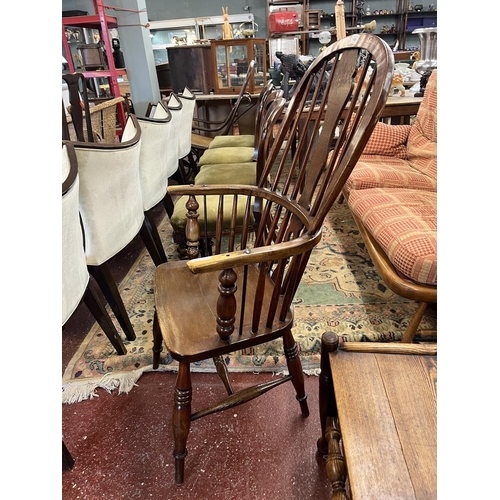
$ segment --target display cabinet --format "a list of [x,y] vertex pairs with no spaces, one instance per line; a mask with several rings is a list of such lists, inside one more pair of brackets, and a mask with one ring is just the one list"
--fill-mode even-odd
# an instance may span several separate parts
[[168,57],[170,68],[170,78],[173,91],[179,93],[183,91],[184,87],[188,87],[194,93],[208,94],[215,90],[215,81],[212,58],[212,52],[210,44],[205,44],[201,45],[182,45],[167,48]]
[[220,94],[238,94],[245,79],[250,60],[255,60],[254,73],[249,82],[247,90],[251,93],[259,93],[262,88],[266,85],[268,77],[267,64],[267,52],[266,48],[267,40],[255,38],[241,38],[243,39],[220,40],[211,40],[213,62],[214,78],[214,92]]

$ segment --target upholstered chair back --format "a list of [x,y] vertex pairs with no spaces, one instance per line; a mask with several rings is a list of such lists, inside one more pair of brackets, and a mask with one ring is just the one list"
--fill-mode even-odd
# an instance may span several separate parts
[[144,216],[139,168],[141,141],[141,133],[139,124],[135,115],[129,115],[120,143],[108,144],[74,143],[77,156],[80,179],[79,206],[84,228],[87,265],[98,266],[104,263],[119,252],[138,234],[144,221]]
[[167,157],[166,161],[167,165],[167,178],[168,178],[175,174],[179,167],[178,148],[178,142],[180,133],[179,131],[182,112],[182,107],[179,101],[175,105],[173,100],[171,100],[172,104],[164,104],[161,100],[157,105],[153,116],[156,118],[162,119],[169,115],[170,115],[170,122],[164,142],[165,153]]
[[164,114],[162,118],[147,118],[137,117],[141,128],[141,143],[139,168],[143,207],[145,212],[156,205],[165,197],[170,168],[169,163],[169,149],[168,144],[172,130],[171,113],[160,104],[157,105],[158,115]]
[[62,326],[70,318],[80,302],[86,290],[89,279],[89,274],[87,269],[82,231],[79,216],[78,202],[79,198],[79,179],[76,167],[76,158],[72,150],[74,166],[72,170],[67,144],[62,146],[62,180],[63,184],[62,203]]
[[179,131],[179,142],[178,159],[186,158],[191,151],[191,135],[196,103],[195,95],[187,87],[183,89],[183,93],[178,95],[182,103],[182,112]]

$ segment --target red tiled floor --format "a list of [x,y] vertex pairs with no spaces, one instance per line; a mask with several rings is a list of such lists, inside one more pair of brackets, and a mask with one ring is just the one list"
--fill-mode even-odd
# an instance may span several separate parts
[[[331,486],[326,476],[324,460],[316,455],[316,441],[320,434],[318,411],[318,377],[306,377],[310,417],[302,419],[292,384],[286,383],[241,406],[200,419],[192,423],[188,444],[184,484],[180,486],[174,484],[173,443],[170,421],[175,373],[145,373],[130,394],[107,393],[99,389],[99,397],[71,405],[62,405],[62,432],[65,442],[75,461],[73,469],[62,473],[62,496],[63,500],[124,499],[241,499],[330,499]],[[80,305],[63,330],[63,370],[94,321],[84,306]],[[216,374],[193,374],[193,408],[204,404],[224,391]],[[121,280],[142,249],[141,238],[137,239],[110,262],[116,281]],[[268,379],[270,374],[231,374],[233,385],[237,388],[257,378]]]

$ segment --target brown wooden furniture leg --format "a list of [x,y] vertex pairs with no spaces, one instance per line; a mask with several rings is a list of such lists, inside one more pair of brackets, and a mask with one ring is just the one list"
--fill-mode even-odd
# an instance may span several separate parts
[[172,417],[172,421],[174,437],[175,479],[176,484],[182,484],[184,480],[184,461],[187,454],[186,445],[191,423],[191,413],[192,387],[190,373],[190,364],[180,362],[177,378],[174,399],[174,409]]

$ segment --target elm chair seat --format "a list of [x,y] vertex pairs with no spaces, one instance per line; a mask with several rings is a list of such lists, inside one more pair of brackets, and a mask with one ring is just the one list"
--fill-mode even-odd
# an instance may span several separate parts
[[[236,406],[248,402],[281,384],[291,382],[303,418],[309,415],[299,348],[293,336],[293,300],[313,249],[321,240],[324,220],[340,193],[384,108],[391,86],[394,67],[394,57],[388,45],[376,35],[362,33],[340,39],[328,47],[313,61],[299,83],[277,130],[267,154],[257,156],[264,165],[255,185],[189,185],[169,187],[173,195],[188,196],[186,232],[190,260],[174,261],[160,265],[155,272],[153,285],[155,297],[153,368],[158,368],[163,344],[178,366],[173,397],[166,398],[165,405],[172,405],[173,450],[175,461],[175,483],[184,483],[188,438],[192,423],[216,412],[229,410],[233,413]],[[233,388],[229,376],[230,354],[274,341],[282,342],[289,374],[264,381],[260,378],[246,387]],[[196,402],[197,390],[192,386],[191,370],[198,361],[212,359],[226,391],[208,407],[200,408]],[[199,222],[198,207],[203,207],[205,197],[217,198],[218,208],[211,255],[200,259],[200,235],[203,231]],[[200,462],[228,461],[231,451],[200,445],[192,453],[207,455]],[[289,409],[281,406],[281,398],[269,398],[269,404],[276,405],[276,416]],[[228,203],[232,216],[226,227],[221,213]],[[310,96],[311,92],[321,120],[312,118]],[[240,205],[243,209],[242,227],[238,229],[237,213]],[[311,129],[316,141],[313,148],[305,136]],[[241,440],[257,441],[242,428]],[[294,154],[289,136],[298,138]],[[362,78],[357,83],[354,78],[359,67]],[[355,114],[352,127],[345,126]],[[165,398],[162,387],[157,397]],[[360,97],[365,83],[366,93]],[[373,73],[365,79],[370,68]],[[302,127],[305,116],[307,127]]]
[[62,191],[62,323],[63,327],[83,300],[119,355],[126,354],[127,350],[112,321],[100,299],[90,279],[85,256],[83,236],[79,213],[79,181],[77,161],[76,155],[72,144],[68,143],[62,145],[62,170],[63,174]]
[[113,144],[78,142],[73,143],[78,162],[79,176],[79,206],[84,232],[86,261],[89,271],[99,284],[125,334],[129,340],[135,340],[135,333],[115,282],[110,271],[108,261],[126,247],[139,233],[156,266],[163,262],[145,220],[140,179],[140,167],[141,131],[137,118],[133,115],[129,115],[122,135],[121,142]]

